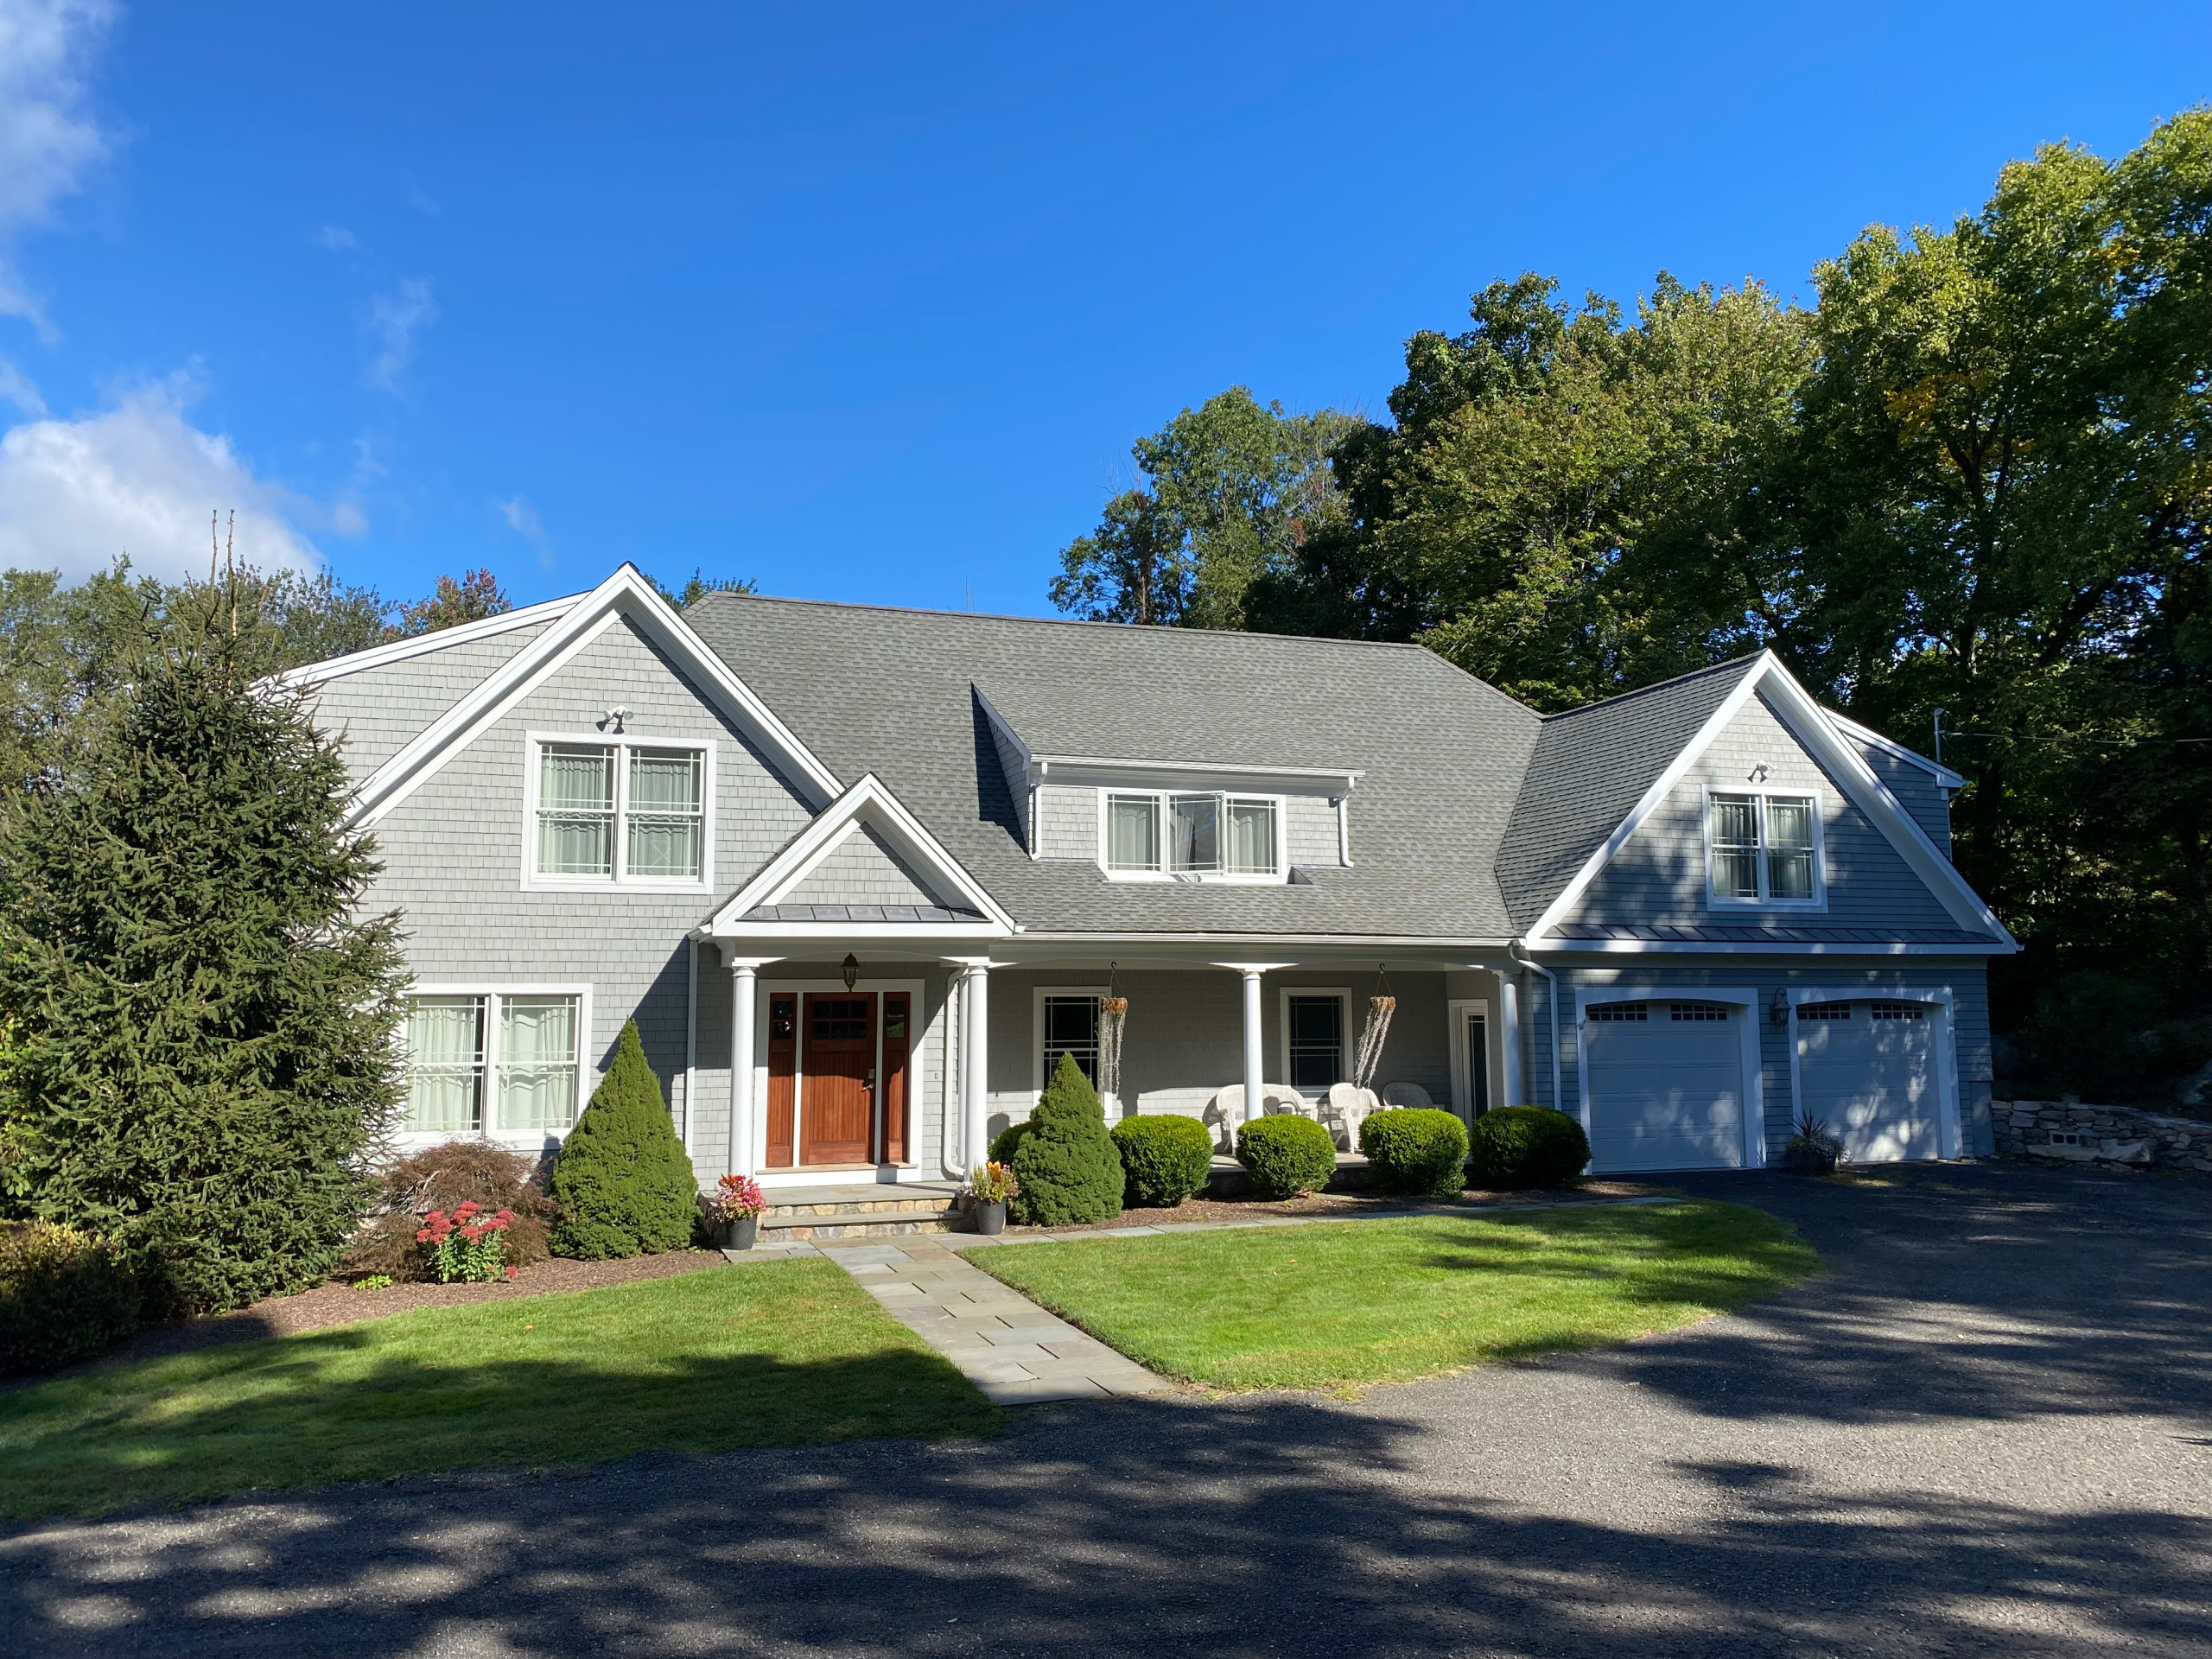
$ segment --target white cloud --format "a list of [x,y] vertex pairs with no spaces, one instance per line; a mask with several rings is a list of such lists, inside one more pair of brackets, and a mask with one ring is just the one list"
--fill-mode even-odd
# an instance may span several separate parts
[[540,563],[547,568],[551,568],[551,550],[538,513],[518,494],[511,499],[493,504],[510,529],[524,538],[538,554]]
[[405,186],[403,199],[406,206],[426,217],[437,218],[442,214],[442,204],[431,197],[417,184],[410,181]]
[[47,412],[47,406],[35,385],[12,363],[0,358],[0,398],[12,404],[25,416],[34,417],[43,416]]
[[127,553],[135,569],[167,579],[205,575],[208,568],[208,514],[237,511],[236,546],[240,560],[263,569],[316,569],[317,550],[296,525],[315,507],[256,474],[225,436],[200,431],[186,416],[198,388],[188,376],[180,375],[126,391],[111,409],[73,419],[41,418],[21,423],[0,436],[0,567],[57,569],[72,579],[106,568],[118,554]]
[[357,239],[353,232],[344,226],[332,225],[323,226],[313,239],[326,249],[334,251],[341,251],[357,247]]
[[365,385],[395,395],[400,391],[400,378],[413,358],[416,332],[435,321],[439,313],[426,280],[403,280],[395,294],[372,296],[366,325],[380,347],[364,374]]
[[105,154],[109,143],[86,107],[88,69],[117,12],[112,0],[0,0],[0,315],[23,318],[50,340],[55,330],[9,257],[10,245],[22,230],[49,223],[57,201],[78,191],[84,172]]

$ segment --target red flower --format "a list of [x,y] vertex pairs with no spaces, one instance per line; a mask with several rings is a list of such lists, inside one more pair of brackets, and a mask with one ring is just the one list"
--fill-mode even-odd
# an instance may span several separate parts
[[518,1266],[510,1264],[505,1268],[505,1277],[510,1281],[515,1280],[518,1274]]
[[481,1208],[480,1205],[474,1200],[465,1200],[454,1212],[455,1220],[464,1219],[473,1215]]
[[473,1243],[478,1241],[481,1235],[482,1230],[473,1226],[464,1226],[460,1230],[463,1237]]
[[433,1235],[427,1228],[418,1231],[416,1236],[417,1243],[429,1243],[432,1240]]

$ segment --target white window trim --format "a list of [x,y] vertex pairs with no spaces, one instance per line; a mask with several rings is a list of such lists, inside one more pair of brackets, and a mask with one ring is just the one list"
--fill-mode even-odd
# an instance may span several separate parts
[[[1707,784],[1703,790],[1701,819],[1708,909],[1824,912],[1827,907],[1825,845],[1826,797],[1819,788],[1791,788],[1764,785],[1729,786]],[[1750,796],[1758,800],[1759,838],[1758,872],[1762,897],[1744,899],[1719,894],[1716,884],[1712,810],[1714,795]],[[1808,899],[1789,899],[1764,897],[1769,881],[1766,816],[1768,801],[1773,798],[1811,800],[1813,895]]]
[[[520,887],[525,892],[602,892],[697,893],[713,892],[717,746],[712,737],[664,735],[639,733],[573,733],[531,730],[524,734],[524,764],[525,777]],[[540,874],[537,867],[543,749],[549,746],[616,748],[613,874],[607,876]],[[625,875],[628,791],[628,750],[694,750],[702,753],[701,876],[694,880]]]
[[[1289,985],[1278,987],[1278,1028],[1277,1060],[1281,1087],[1299,1089],[1292,1079],[1289,1003],[1292,997],[1334,997],[1339,1003],[1339,1042],[1342,1062],[1348,1069],[1357,1059],[1357,1039],[1350,1021],[1351,990],[1344,987]],[[1349,1081],[1348,1076],[1335,1081]]]
[[[591,1059],[594,1039],[592,988],[588,983],[502,984],[472,982],[412,983],[405,993],[406,999],[465,996],[486,998],[484,1065],[486,1069],[485,1128],[476,1131],[397,1130],[394,1143],[410,1151],[460,1140],[478,1140],[526,1152],[564,1140],[567,1129],[498,1129],[498,1068],[500,1062],[499,1001],[504,998],[571,996],[578,1000],[576,1079],[570,1127],[580,1118],[599,1074]],[[406,1030],[404,1020],[399,1034],[404,1081]]]
[[[1096,790],[1097,865],[1111,882],[1271,886],[1288,884],[1287,836],[1287,797],[1267,792],[1205,788],[1163,789],[1104,785]],[[1163,861],[1165,856],[1169,797],[1210,794],[1220,798],[1225,805],[1223,834],[1226,836],[1225,807],[1228,801],[1270,803],[1274,810],[1275,872],[1265,875],[1219,872],[1124,871],[1112,868],[1109,861],[1109,798],[1116,796],[1149,796],[1160,803],[1160,828]]]
[[1030,1104],[1033,1110],[1041,1098],[1046,1079],[1044,1065],[1046,1033],[1043,1006],[1047,997],[1090,997],[1101,1000],[1109,994],[1107,986],[1094,984],[1044,984],[1033,987],[1031,1033],[1032,1083]]

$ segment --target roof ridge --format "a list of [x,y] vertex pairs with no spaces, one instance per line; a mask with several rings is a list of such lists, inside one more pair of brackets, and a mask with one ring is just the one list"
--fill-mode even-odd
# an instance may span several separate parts
[[761,603],[899,613],[924,616],[1025,624],[1051,627],[1091,628],[1183,637],[1291,640],[1411,651],[1433,657],[1429,648],[1413,641],[1367,640],[1332,635],[1285,633],[1257,630],[1187,627],[1178,625],[1126,623],[1097,619],[1028,616],[1001,613],[956,611],[921,606],[735,593],[724,590],[702,596],[691,608],[712,603]]
[[1541,716],[1547,723],[1644,696],[1655,691],[1754,662],[1769,652],[1763,647],[1760,651],[1688,671],[1624,692]]

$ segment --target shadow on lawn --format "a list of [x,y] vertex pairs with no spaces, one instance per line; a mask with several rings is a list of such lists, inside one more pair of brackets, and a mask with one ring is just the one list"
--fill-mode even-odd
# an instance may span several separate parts
[[[2212,1419],[2212,1269],[2202,1193],[2129,1192],[1998,1170],[1950,1193],[1751,1181],[1700,1185],[1793,1220],[1835,1270],[1740,1317],[1611,1351],[1378,1393],[1358,1408],[1281,1395],[1209,1405],[1182,1397],[1025,1413],[1005,1441],[795,1447],[696,1460],[642,1457],[585,1478],[406,1483],[94,1526],[42,1526],[0,1538],[0,1650],[11,1655],[263,1652],[835,1652],[1358,1656],[1466,1651],[1595,1656],[2212,1651],[2212,1526],[2196,1501],[2113,1501],[2076,1458],[2073,1416],[2139,1411],[2174,1469],[2211,1466],[2187,1426]],[[1653,1397],[1679,1449],[1621,1469],[1590,1457],[1587,1423],[1495,1402],[1558,1397],[1596,1410]],[[1836,1428],[1934,1417],[1943,1433],[1902,1441],[1934,1462],[1881,1467]],[[2042,1493],[2015,1500],[2001,1446]],[[1645,1386],[1592,1389],[1592,1374]]]
[[[1802,1487],[1787,1468],[1719,1462],[1675,1465],[1688,1484],[1729,1495],[1717,1513],[1663,1527],[1538,1513],[1422,1478],[1434,1451],[1429,1424],[1280,1397],[1231,1407],[1150,1401],[1031,1418],[1012,1443],[982,1448],[889,1443],[686,1462],[642,1459],[588,1479],[518,1482],[500,1489],[344,1492],[171,1522],[28,1534],[0,1544],[0,1643],[10,1653],[255,1650],[342,1654],[884,1650],[910,1654],[1163,1652],[1411,1655],[1440,1650],[1618,1656],[1986,1649],[2023,1654],[2075,1650],[2086,1634],[2120,1647],[2212,1642],[2202,1560],[2212,1537],[2205,1522],[2146,1512],[2059,1515],[1903,1489],[1849,1499]],[[2068,1628],[2064,1640],[2037,1638],[2047,1620]]]

